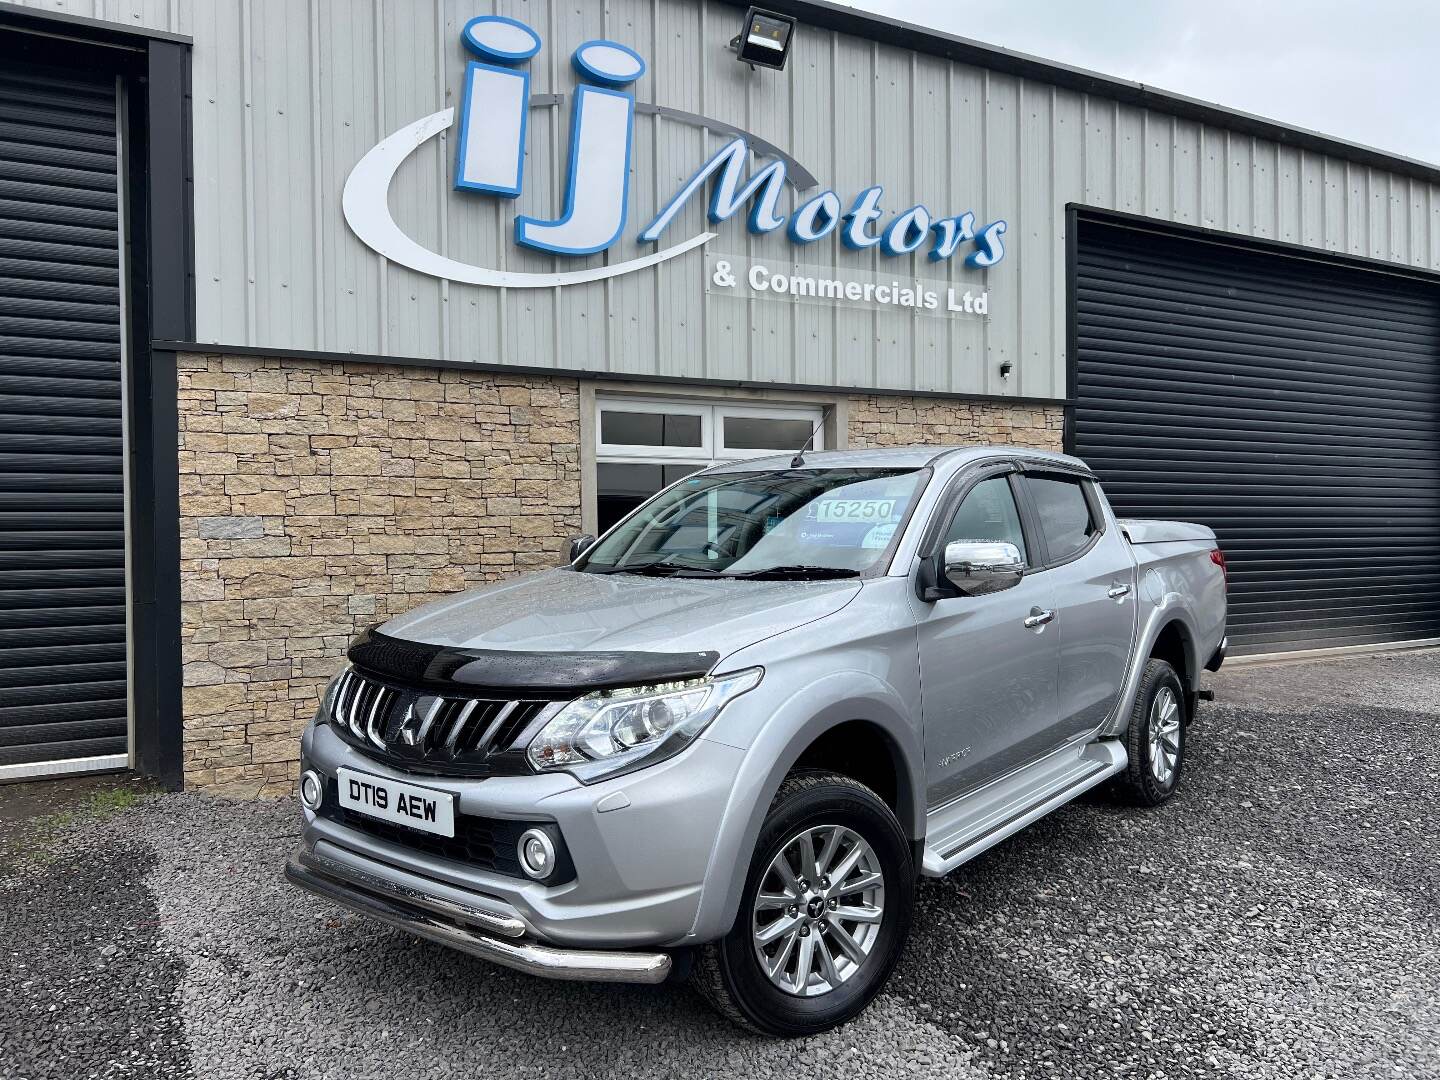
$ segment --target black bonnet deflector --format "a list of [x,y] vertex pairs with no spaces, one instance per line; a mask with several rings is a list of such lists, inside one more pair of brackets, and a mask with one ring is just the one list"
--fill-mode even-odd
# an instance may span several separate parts
[[628,651],[548,652],[473,649],[423,643],[390,637],[370,628],[355,638],[348,650],[349,661],[367,673],[415,687],[439,690],[459,686],[548,693],[569,693],[686,679],[707,675],[719,659],[718,652],[663,653]]

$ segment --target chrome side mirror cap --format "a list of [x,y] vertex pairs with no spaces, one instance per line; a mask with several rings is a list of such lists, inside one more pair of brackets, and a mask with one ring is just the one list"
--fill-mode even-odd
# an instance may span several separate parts
[[975,596],[1002,591],[1019,584],[1025,568],[1024,559],[1016,545],[1007,542],[970,540],[957,540],[947,544],[944,551],[944,576],[962,595]]
[[584,534],[572,538],[569,543],[568,554],[568,562],[572,564],[587,550],[596,543],[596,536],[589,534]]

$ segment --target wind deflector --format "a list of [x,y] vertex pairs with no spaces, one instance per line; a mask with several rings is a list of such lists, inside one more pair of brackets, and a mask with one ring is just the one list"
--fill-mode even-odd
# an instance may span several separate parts
[[658,653],[631,651],[553,652],[471,649],[409,641],[388,636],[372,628],[360,633],[349,647],[348,658],[359,670],[413,687],[442,690],[459,686],[518,691],[564,696],[601,689],[666,682],[699,677],[709,674],[720,657],[717,652]]

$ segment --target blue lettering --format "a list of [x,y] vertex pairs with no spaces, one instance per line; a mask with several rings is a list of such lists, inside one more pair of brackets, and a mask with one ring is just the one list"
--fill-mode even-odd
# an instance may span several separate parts
[[790,239],[796,244],[806,244],[822,238],[834,230],[841,219],[841,204],[838,196],[833,191],[827,190],[803,203],[791,217],[788,232]]
[[974,214],[969,212],[959,216],[939,219],[931,225],[931,229],[936,235],[936,243],[927,256],[930,261],[941,261],[950,259],[955,253],[960,244],[974,239]]
[[684,205],[713,175],[718,174],[709,214],[710,220],[717,223],[727,220],[745,203],[754,199],[749,218],[751,232],[764,233],[779,228],[786,221],[776,210],[786,175],[785,163],[776,159],[741,185],[742,174],[749,154],[749,147],[743,138],[736,138],[711,157],[639,236],[640,242],[656,242]]
[[1004,258],[1005,250],[1001,239],[1008,227],[1005,221],[999,220],[984,227],[976,240],[977,250],[966,257],[965,262],[969,267],[986,268],[994,265]]
[[882,249],[887,255],[896,256],[912,253],[927,239],[930,228],[930,214],[924,206],[916,206],[897,216],[884,232],[881,242]]
[[864,250],[875,246],[881,242],[880,238],[866,233],[866,226],[882,216],[882,212],[879,208],[879,200],[884,188],[875,186],[862,191],[857,197],[851,209],[845,216],[846,223],[842,235],[842,242],[849,248],[856,250]]

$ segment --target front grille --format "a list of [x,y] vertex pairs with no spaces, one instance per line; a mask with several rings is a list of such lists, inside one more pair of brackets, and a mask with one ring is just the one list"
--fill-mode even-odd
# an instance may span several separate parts
[[371,755],[411,769],[457,775],[483,775],[525,772],[524,735],[559,704],[553,700],[484,695],[440,695],[401,687],[349,669],[340,676],[333,689],[329,708],[334,727],[346,740]]
[[456,813],[454,838],[447,838],[374,818],[339,805],[337,783],[332,777],[327,786],[326,797],[319,811],[320,816],[339,825],[396,845],[475,868],[517,878],[526,878],[518,863],[517,845],[520,837],[528,828],[536,827],[548,830],[557,848],[556,872],[544,883],[557,885],[574,877],[574,870],[558,832],[552,823],[486,818]]

